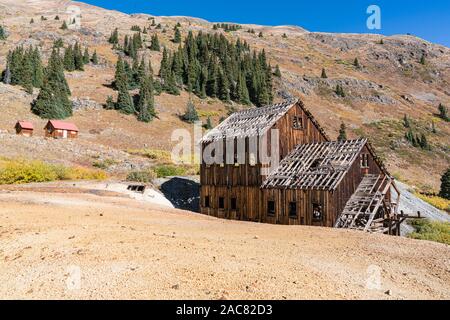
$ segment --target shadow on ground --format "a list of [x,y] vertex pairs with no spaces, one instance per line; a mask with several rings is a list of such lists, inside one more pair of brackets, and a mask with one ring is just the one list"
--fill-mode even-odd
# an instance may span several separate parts
[[165,197],[173,204],[175,208],[192,211],[195,212],[199,212],[200,184],[196,182],[188,179],[177,177],[175,177],[161,184],[160,188]]

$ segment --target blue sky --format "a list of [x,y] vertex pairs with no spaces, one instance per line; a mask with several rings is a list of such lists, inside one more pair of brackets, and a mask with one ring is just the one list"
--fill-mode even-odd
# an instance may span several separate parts
[[[335,32],[367,33],[372,32],[388,35],[409,33],[433,42],[443,44],[450,47],[450,0],[430,0],[426,1],[414,0],[374,0],[370,1],[362,0],[333,1],[275,0],[225,0],[135,0],[121,1],[99,0],[81,0],[84,2],[128,13],[147,13],[155,15],[182,15],[203,18],[213,22],[222,22],[251,23],[267,25],[297,25],[312,31]],[[378,5],[381,9],[381,30],[368,30],[365,22],[369,16],[366,12],[368,6],[373,4]]]

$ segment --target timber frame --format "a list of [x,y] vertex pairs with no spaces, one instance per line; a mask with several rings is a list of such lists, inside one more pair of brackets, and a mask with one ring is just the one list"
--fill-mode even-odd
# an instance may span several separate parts
[[[327,227],[349,228],[373,232],[397,234],[400,220],[397,211],[400,195],[394,181],[366,139],[342,141],[331,141],[322,128],[300,100],[289,100],[282,103],[266,107],[250,109],[233,114],[218,126],[205,135],[201,142],[203,153],[211,144],[223,141],[223,163],[206,164],[203,160],[200,170],[201,191],[200,208],[201,213],[222,218],[277,224],[322,226]],[[258,162],[251,150],[252,138],[257,137],[258,144],[262,136],[270,136],[273,128],[279,131],[278,139],[280,163],[268,173],[263,173],[267,166]],[[226,153],[232,153],[232,158],[237,158],[237,145],[227,145],[226,141],[236,141],[242,138],[245,142],[245,157],[244,162],[226,163]],[[263,141],[269,150],[273,141],[269,139]],[[392,202],[392,193],[396,199]]]

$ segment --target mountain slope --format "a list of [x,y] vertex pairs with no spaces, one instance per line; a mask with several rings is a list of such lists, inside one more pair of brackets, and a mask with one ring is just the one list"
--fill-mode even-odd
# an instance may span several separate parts
[[[275,87],[277,100],[291,96],[300,96],[332,137],[336,136],[341,122],[347,123],[349,137],[368,136],[386,162],[390,172],[402,180],[426,190],[438,189],[440,175],[449,165],[450,128],[448,124],[435,116],[439,102],[450,107],[450,49],[415,37],[402,35],[387,37],[375,35],[311,33],[303,29],[289,26],[275,27],[243,25],[241,30],[224,34],[231,39],[244,38],[252,48],[265,49],[272,65],[279,64],[282,74]],[[84,4],[67,1],[30,1],[20,4],[10,0],[0,0],[0,23],[5,25],[10,35],[4,45],[0,46],[0,68],[4,68],[7,51],[18,44],[40,46],[47,58],[54,40],[62,37],[66,43],[77,41],[98,51],[101,65],[88,67],[85,72],[68,73],[67,77],[75,98],[103,104],[107,96],[116,94],[109,86],[112,82],[117,55],[106,41],[112,30],[117,26],[121,36],[134,34],[130,29],[132,25],[149,26],[149,15],[141,14],[129,15]],[[177,117],[184,111],[189,96],[186,92],[179,96],[161,95],[155,99],[160,118],[149,124],[138,123],[135,118],[100,109],[77,111],[72,119],[82,128],[81,141],[121,150],[144,147],[169,150],[172,145],[171,135],[174,128],[192,129]],[[1,86],[0,107],[5,117],[0,117],[0,130],[10,131],[18,118],[35,119],[29,112],[29,103],[33,98],[17,88]],[[156,22],[164,26],[166,33],[152,28],[146,38],[150,40],[151,34],[158,33],[162,45],[175,50],[178,45],[171,42],[174,27],[179,21],[183,38],[188,31],[219,32],[212,29],[212,24],[200,19],[185,17],[155,17]],[[192,98],[204,115],[211,115],[215,123],[230,111],[241,106],[229,106],[213,99]],[[404,138],[406,130],[401,123],[405,113],[409,116],[417,133],[426,134],[433,151],[426,151],[412,147]],[[82,29],[60,31],[61,21],[54,21],[55,14],[66,20],[66,8],[72,5],[80,7],[82,14]],[[143,53],[151,60],[154,70],[159,70],[161,54],[147,50]],[[344,99],[333,93],[337,85],[341,85],[347,95]],[[321,68],[325,68],[328,78],[321,79]],[[434,122],[437,132],[433,133],[430,126]],[[356,57],[361,67],[353,65]],[[48,17],[46,21],[39,20],[41,15]],[[255,34],[246,31],[250,28],[255,29]],[[425,55],[425,65],[419,62]],[[12,138],[15,144],[23,140]],[[33,17],[35,24],[28,23]],[[258,38],[259,31],[264,35]]]

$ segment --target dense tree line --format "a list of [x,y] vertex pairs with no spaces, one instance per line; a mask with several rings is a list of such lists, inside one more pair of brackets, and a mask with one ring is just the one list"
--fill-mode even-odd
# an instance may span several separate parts
[[273,101],[272,86],[273,88],[272,67],[268,64],[265,51],[251,51],[249,45],[239,39],[234,43],[230,42],[223,34],[207,34],[200,32],[196,36],[190,31],[183,44],[174,52],[164,49],[159,75],[161,80],[163,90],[172,94],[178,94],[179,90],[183,87],[201,97],[216,97],[224,101],[233,101],[244,104],[252,103],[258,106],[269,104]]
[[441,178],[441,186],[439,196],[448,200],[450,200],[450,168],[444,172],[444,173]]
[[[119,57],[116,67],[114,87],[118,92],[118,97],[116,102],[113,102],[111,97],[108,98],[106,105],[106,109],[114,109],[125,114],[136,114],[139,121],[150,122],[156,115],[154,107],[154,93],[160,91],[159,86],[154,87],[153,72],[150,62],[147,65],[143,59],[139,62],[135,56],[132,65],[131,65],[119,56]],[[137,89],[139,87],[139,93],[135,100],[130,94],[129,90]]]
[[2,79],[5,84],[20,85],[29,93],[33,93],[33,88],[39,88],[43,85],[44,71],[40,53],[38,49],[30,47],[26,50],[21,46],[8,53],[6,67],[2,74]]
[[218,23],[219,24],[214,24],[213,27],[214,30],[222,29],[227,32],[236,31],[242,29],[242,26],[234,24]]

